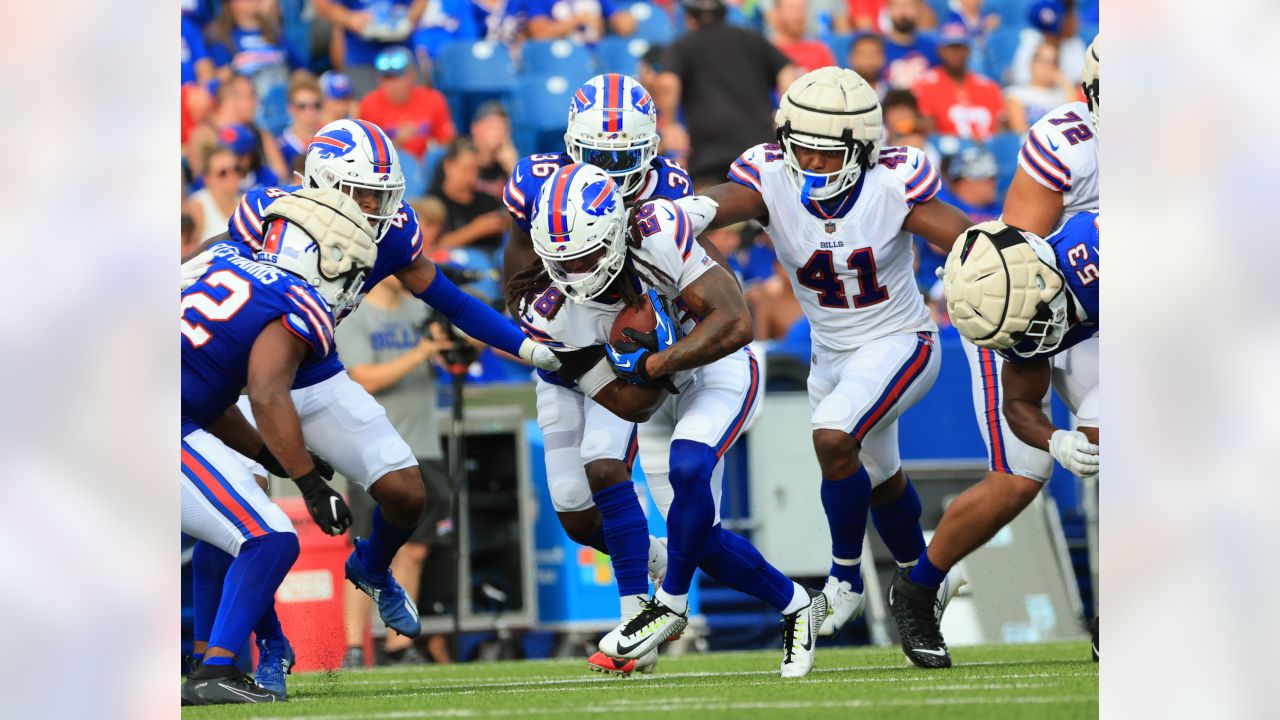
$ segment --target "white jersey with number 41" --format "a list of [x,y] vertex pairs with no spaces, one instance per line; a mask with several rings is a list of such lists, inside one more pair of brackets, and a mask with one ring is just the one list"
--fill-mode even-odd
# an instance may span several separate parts
[[835,351],[852,349],[879,338],[902,332],[937,331],[914,277],[914,248],[911,234],[903,230],[904,220],[915,204],[930,200],[941,186],[939,175],[922,152],[912,147],[882,147],[879,159],[837,205],[805,202],[785,171],[782,148],[774,144],[762,144],[745,151],[730,168],[729,179],[761,193],[769,214],[766,229],[810,324],[813,346]]

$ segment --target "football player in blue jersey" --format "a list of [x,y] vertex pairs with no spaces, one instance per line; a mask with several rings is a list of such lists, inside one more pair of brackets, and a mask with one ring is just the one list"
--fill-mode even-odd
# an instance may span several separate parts
[[[1049,455],[1079,478],[1099,473],[1099,413],[1098,353],[1100,268],[1098,214],[1082,211],[1046,240],[997,220],[978,224],[961,234],[950,253],[942,276],[951,320],[962,336],[980,347],[994,350],[1006,360],[1001,370],[1002,410],[1013,433],[1024,443]],[[900,573],[890,588],[890,606],[900,631],[904,652],[912,658],[911,647],[938,644],[942,638],[932,606],[937,587],[949,568],[937,567],[925,555],[912,571]],[[1029,505],[1035,494],[1006,493],[984,503],[952,504],[942,521],[967,528],[977,548]],[[1041,404],[1051,384],[1078,421],[1076,430],[1055,427]]]
[[[659,156],[656,105],[648,92],[635,78],[610,72],[593,77],[574,92],[569,107],[564,151],[531,155],[518,161],[501,197],[514,222],[503,256],[509,309],[518,318],[525,292],[512,292],[512,288],[526,288],[544,269],[529,236],[537,200],[546,183],[574,162],[595,165],[613,180],[625,206],[633,207],[647,200],[663,198],[678,202],[686,212],[700,216],[715,205],[702,198],[688,206],[693,187],[687,172],[675,161]],[[552,495],[562,527],[573,540],[611,555],[623,601],[623,618],[631,616],[629,604],[648,592],[645,563],[654,579],[663,574],[666,563],[666,548],[655,538],[648,538],[640,503],[631,489],[631,469],[626,457],[595,457],[600,448],[587,448],[585,475],[578,456],[580,441],[548,452]],[[573,379],[563,384],[542,373],[545,381],[542,422],[580,440],[586,422],[581,394],[573,388]],[[613,674],[629,675],[638,663],[616,661],[598,652],[589,659],[590,668]],[[651,659],[637,665],[643,672],[651,668]],[[716,250],[712,258],[724,262]],[[609,499],[597,504],[595,496]]]
[[[377,256],[374,235],[356,202],[336,190],[318,188],[276,201],[265,213],[263,245],[251,260],[228,248],[214,254],[205,272],[182,293],[181,485],[182,531],[232,556],[203,662],[182,687],[183,704],[261,703],[283,699],[235,669],[235,656],[271,606],[273,595],[300,552],[296,534],[284,512],[269,500],[237,453],[268,458],[298,485],[312,519],[329,535],[342,534],[351,523],[351,515],[341,495],[329,487],[304,443],[302,425],[289,393],[296,374],[305,361],[335,355],[333,332],[336,317],[351,307]],[[246,424],[234,402],[245,388],[261,431]]]
[[[335,323],[352,310],[367,290],[392,273],[417,297],[438,310],[466,334],[550,371],[559,368],[559,360],[551,350],[525,338],[516,326],[484,303],[456,288],[422,252],[422,238],[415,212],[403,202],[404,179],[395,148],[380,127],[366,121],[342,119],[325,125],[308,145],[302,185],[258,189],[246,194],[229,222],[227,235],[211,238],[206,250],[183,265],[184,283],[201,274],[209,258],[231,252],[251,259],[265,244],[263,217],[268,204],[306,188],[335,188],[356,201],[372,229],[378,245],[377,258],[351,304],[335,313]],[[374,398],[349,377],[336,353],[304,359],[294,381],[292,395],[308,445],[325,448],[325,457],[339,473],[368,490],[378,504],[369,538],[358,540],[346,564],[345,577],[373,598],[385,623],[394,631],[412,637],[421,633],[419,611],[390,572],[390,561],[411,534],[425,506],[425,491],[416,459]],[[263,682],[264,663],[282,691],[289,653],[286,642],[279,651],[260,657],[259,682]]]

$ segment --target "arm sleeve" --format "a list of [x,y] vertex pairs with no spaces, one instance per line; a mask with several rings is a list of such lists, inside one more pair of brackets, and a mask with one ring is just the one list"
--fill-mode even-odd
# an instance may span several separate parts
[[519,356],[521,347],[525,340],[524,334],[511,322],[480,300],[461,291],[437,269],[434,279],[424,291],[416,296],[442,313],[460,330],[472,337],[510,354]]
[[762,193],[761,178],[761,166],[766,160],[766,145],[758,145],[744,151],[731,165],[727,175],[728,180],[752,189],[758,193]]
[[292,286],[287,293],[286,312],[281,319],[286,329],[305,342],[318,357],[326,357],[334,347],[334,328],[332,319],[328,311],[318,302],[299,286]]
[[[531,229],[530,218],[533,204],[536,199],[536,188],[529,181],[532,176],[532,163],[529,157],[525,157],[518,162],[503,190],[502,203],[517,225],[527,232]],[[517,182],[518,179],[524,180],[524,183]]]
[[231,238],[246,243],[255,251],[260,250],[262,241],[262,218],[259,211],[261,195],[256,191],[252,191],[242,196],[241,200],[228,222],[228,232]]

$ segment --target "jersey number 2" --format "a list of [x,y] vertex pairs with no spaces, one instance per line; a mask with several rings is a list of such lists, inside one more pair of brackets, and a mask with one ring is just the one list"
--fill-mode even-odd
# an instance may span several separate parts
[[[226,321],[233,317],[248,301],[252,294],[250,283],[230,270],[223,270],[214,273],[204,280],[205,284],[211,287],[222,287],[230,292],[223,300],[217,301],[203,292],[194,293],[183,298],[181,306],[183,312],[190,308],[212,321]],[[189,323],[185,318],[181,320],[183,336],[189,340],[194,348],[199,348],[210,340],[212,336],[202,325]]]
[[[796,271],[797,280],[804,287],[817,292],[819,304],[824,307],[846,310],[850,305],[845,293],[845,287],[835,271],[832,250],[819,250],[814,252],[808,261]],[[871,248],[858,248],[849,257],[847,263],[849,269],[857,271],[859,288],[858,294],[852,297],[854,308],[864,308],[887,300],[889,296],[887,289],[878,283],[875,260]]]

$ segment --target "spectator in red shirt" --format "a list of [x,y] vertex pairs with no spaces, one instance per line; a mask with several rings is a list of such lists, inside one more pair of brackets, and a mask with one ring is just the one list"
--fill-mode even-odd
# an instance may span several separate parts
[[379,86],[361,101],[358,116],[383,128],[397,147],[421,160],[429,144],[443,145],[451,141],[456,134],[445,98],[438,91],[418,84],[417,69],[412,53],[406,48],[397,46],[380,52],[375,61],[379,76]]
[[933,132],[974,140],[986,141],[999,130],[1005,119],[1005,105],[1000,87],[993,81],[969,70],[970,39],[962,23],[947,23],[939,34],[939,51],[940,65],[924,73],[916,82],[913,88],[923,114],[932,124]]
[[807,72],[823,67],[836,65],[836,61],[830,49],[822,42],[805,36],[807,17],[806,0],[777,0],[775,10],[770,14],[771,26],[771,38],[774,45],[791,60],[792,64]]

